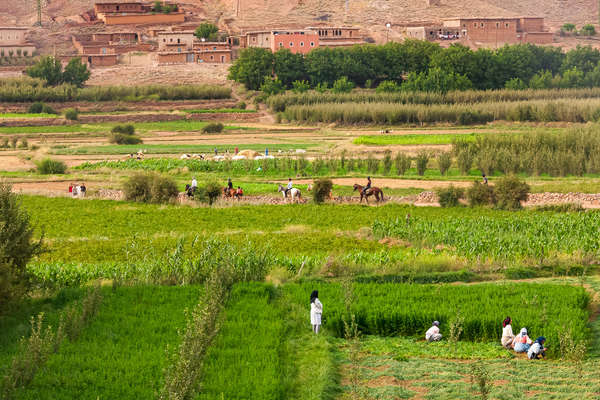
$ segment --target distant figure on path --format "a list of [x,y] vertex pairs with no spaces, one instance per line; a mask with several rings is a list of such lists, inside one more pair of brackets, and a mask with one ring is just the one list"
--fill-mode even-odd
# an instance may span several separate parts
[[232,178],[228,178],[227,186],[228,190],[232,190],[233,189],[233,185],[231,179]]
[[287,198],[288,193],[293,187],[293,183],[291,178],[288,178],[288,183],[285,190],[285,195]]
[[269,150],[268,152],[268,148],[266,148],[265,151],[265,156],[268,156]]
[[442,339],[442,335],[440,332],[439,325],[440,325],[439,321],[434,321],[432,325],[427,331],[425,335],[425,337],[428,342],[439,341]]
[[195,177],[193,177],[191,184],[191,190],[193,194],[196,190],[198,185],[197,181]]
[[488,183],[488,179],[485,173],[482,174],[483,182],[486,186]]
[[82,183],[79,187],[80,198],[81,197],[85,197],[86,193],[86,187],[84,183]]
[[239,151],[238,147],[235,147],[235,155],[237,155]]
[[314,290],[310,296],[311,309],[310,314],[311,323],[314,334],[318,334],[321,324],[321,319],[323,308],[322,304],[318,298],[318,291]]

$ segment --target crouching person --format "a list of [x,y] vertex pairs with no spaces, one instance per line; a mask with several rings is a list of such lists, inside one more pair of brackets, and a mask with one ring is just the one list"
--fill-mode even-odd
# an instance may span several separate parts
[[547,350],[544,346],[546,340],[545,337],[541,336],[542,337],[538,337],[531,347],[529,349],[527,354],[529,359],[539,359],[540,357],[544,358],[545,356],[545,351]]
[[519,353],[523,353],[528,352],[529,349],[532,343],[531,339],[529,338],[528,333],[526,328],[522,328],[520,332],[515,338],[513,342],[515,352]]
[[425,337],[428,342],[440,341],[442,338],[439,327],[440,323],[438,321],[434,321],[432,325],[426,332]]

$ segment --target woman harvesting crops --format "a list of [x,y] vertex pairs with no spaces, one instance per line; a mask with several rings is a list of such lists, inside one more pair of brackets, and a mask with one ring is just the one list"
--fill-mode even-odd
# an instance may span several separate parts
[[512,322],[511,318],[508,315],[505,320],[503,322],[503,331],[501,341],[502,346],[508,349],[511,349],[514,341],[515,337],[511,326]]
[[312,328],[314,333],[318,335],[321,323],[321,318],[323,307],[322,303],[318,300],[318,290],[313,290],[310,297],[311,309],[310,316]]
[[514,348],[515,352],[519,353],[528,351],[532,343],[531,339],[529,338],[528,333],[526,328],[522,328],[520,332],[515,338],[513,344],[514,342]]

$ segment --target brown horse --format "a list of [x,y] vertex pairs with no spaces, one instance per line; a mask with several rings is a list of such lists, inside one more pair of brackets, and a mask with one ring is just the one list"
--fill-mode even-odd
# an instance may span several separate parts
[[238,193],[237,189],[231,188],[230,190],[228,187],[224,187],[222,190],[223,194],[223,198],[235,198],[239,200],[240,197],[242,197],[242,194]]
[[382,201],[384,201],[384,197],[383,192],[380,188],[376,187],[372,187],[365,192],[364,193],[363,186],[358,184],[354,184],[353,187],[353,191],[359,191],[361,196],[360,201],[361,203],[364,197],[366,201],[368,204],[368,197],[374,194],[377,202]]

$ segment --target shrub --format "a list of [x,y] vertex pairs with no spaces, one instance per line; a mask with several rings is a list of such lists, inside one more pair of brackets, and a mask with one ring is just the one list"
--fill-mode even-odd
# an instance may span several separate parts
[[179,194],[176,184],[172,178],[151,173],[136,173],[124,182],[123,188],[126,200],[130,201],[152,203],[167,203],[174,199]]
[[478,181],[474,181],[473,185],[468,189],[466,195],[470,206],[475,206],[488,205],[495,204],[496,201],[494,189],[493,187],[482,183]]
[[332,181],[329,179],[318,179],[314,181],[313,190],[313,201],[318,204],[323,203],[330,193],[333,185]]
[[30,276],[26,267],[31,258],[42,251],[42,238],[38,242],[33,241],[34,230],[30,223],[29,214],[22,208],[17,196],[12,191],[12,186],[0,182],[0,303],[0,313],[11,303],[20,299],[26,294],[30,287]]
[[43,113],[42,112],[44,106],[44,103],[40,102],[35,102],[31,104],[28,109],[28,113],[35,114]]
[[411,158],[404,154],[405,153],[398,152],[396,155],[394,162],[396,171],[398,175],[404,175],[411,165]]
[[376,89],[376,93],[386,93],[399,92],[400,90],[400,85],[399,85],[394,81],[384,81],[380,83]]
[[260,86],[260,90],[266,94],[271,95],[278,94],[285,91],[283,83],[277,78],[273,79],[267,76],[266,76],[264,80],[262,85]]
[[73,108],[69,108],[65,110],[64,115],[65,113],[65,118],[69,120],[77,120],[78,118],[78,113],[77,109]]
[[240,109],[245,110],[247,106],[245,102],[243,101],[239,102],[236,106],[236,108]]
[[212,205],[215,201],[221,194],[222,189],[218,182],[214,181],[210,181],[205,184],[204,190],[205,189],[206,196],[208,200],[209,205]]
[[328,83],[326,82],[320,82],[322,83],[318,83],[315,87],[315,91],[319,93],[325,93],[328,89]]
[[151,201],[154,203],[167,203],[177,197],[179,193],[177,186],[175,182],[172,178],[160,175],[156,175],[152,180],[150,189],[151,195]]
[[348,78],[344,76],[339,79],[335,81],[332,87],[332,91],[335,93],[347,93],[351,92],[354,87],[355,86],[353,82],[348,80]]
[[143,143],[142,139],[139,137],[135,135],[126,134],[118,133],[112,133],[109,137],[109,142],[113,144],[126,145],[130,145]]
[[42,113],[51,114],[58,114],[57,111],[50,106],[45,104],[43,104],[42,109]]
[[581,29],[579,33],[584,36],[592,36],[596,35],[596,31],[594,26],[591,24],[585,24]]
[[219,122],[215,123],[210,123],[201,129],[203,133],[219,133],[223,131],[224,127],[222,123]]
[[45,158],[40,161],[36,163],[37,172],[41,174],[64,174],[67,168],[66,164],[61,161],[48,158]]
[[568,32],[572,32],[575,31],[576,27],[575,24],[571,23],[565,23],[562,27],[561,29],[564,31]]
[[517,77],[516,77],[509,80],[505,83],[505,87],[506,89],[515,90],[523,90],[527,88],[527,86],[523,80]]
[[427,151],[421,151],[417,154],[416,161],[417,171],[418,175],[423,176],[427,168],[427,165],[429,161],[430,155]]
[[10,138],[11,147],[14,149],[18,148],[17,147],[18,139],[20,139],[16,136]]
[[21,141],[21,145],[20,143],[19,148],[26,149],[29,147],[28,142],[29,141],[25,138],[22,138]]
[[500,179],[496,182],[495,190],[497,201],[497,207],[501,209],[512,210],[522,209],[521,201],[527,201],[530,189],[529,185],[514,176],[508,176]]
[[296,93],[303,93],[309,90],[310,88],[310,84],[305,80],[297,80],[291,83],[293,87],[292,91]]
[[446,175],[447,172],[451,166],[452,158],[451,153],[449,152],[443,152],[438,155],[437,159],[438,167],[440,171],[441,175]]
[[462,188],[454,187],[452,185],[446,188],[440,188],[435,191],[439,199],[440,207],[455,207],[459,205],[459,199],[462,199],[464,196],[464,191]]
[[129,201],[142,202],[150,202],[152,197],[151,192],[151,188],[153,175],[145,173],[136,173],[126,180],[123,186],[123,190],[125,195],[125,199]]
[[125,125],[117,125],[112,128],[111,132],[114,133],[119,133],[129,135],[133,135],[135,132],[135,127],[131,124],[127,124]]

